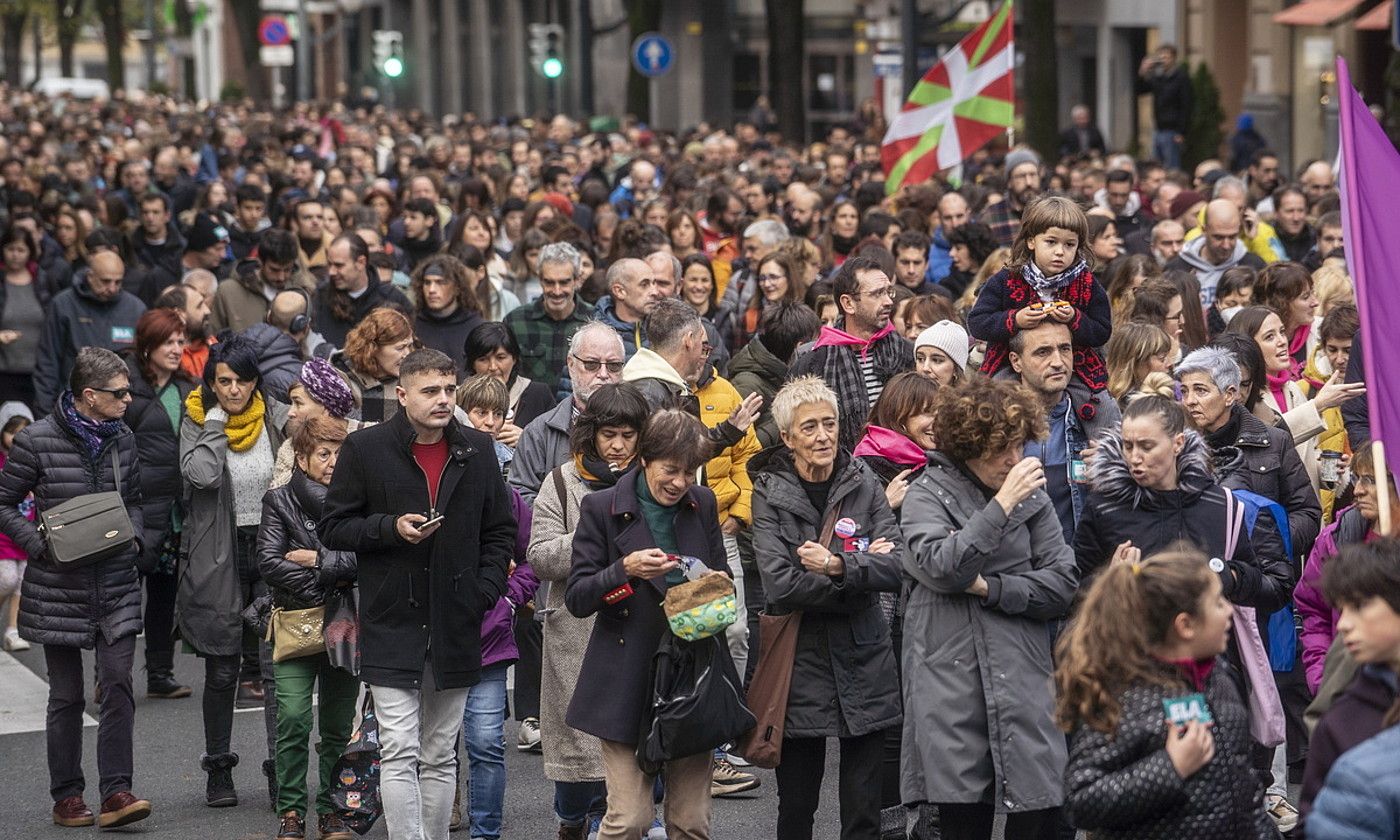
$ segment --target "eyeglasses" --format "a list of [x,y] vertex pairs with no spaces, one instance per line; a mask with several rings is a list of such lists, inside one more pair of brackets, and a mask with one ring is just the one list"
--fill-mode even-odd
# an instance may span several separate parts
[[1377,485],[1375,476],[1371,475],[1354,474],[1355,483],[1359,487],[1365,487],[1374,489]]
[[619,374],[623,369],[625,362],[604,361],[597,359],[585,359],[575,354],[571,354],[572,358],[579,362],[587,372],[593,373],[598,371],[601,366],[606,366],[607,371],[611,374]]
[[895,296],[895,289],[892,284],[881,289],[869,290],[858,293],[855,297],[866,297],[876,299],[884,298],[893,299]]
[[782,274],[763,274],[758,276],[758,282],[761,284],[777,283],[786,280],[786,276]]
[[703,354],[708,357],[710,355],[711,355],[714,349],[712,345],[707,341],[702,341],[701,347]]
[[90,387],[90,390],[108,394],[120,401],[126,399],[131,393],[131,388],[123,388],[111,389],[95,387]]

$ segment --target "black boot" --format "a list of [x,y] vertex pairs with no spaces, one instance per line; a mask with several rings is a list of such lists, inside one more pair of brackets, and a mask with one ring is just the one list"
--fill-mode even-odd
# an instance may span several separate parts
[[214,755],[204,755],[201,759],[201,765],[208,775],[206,802],[209,807],[224,807],[235,806],[239,803],[232,779],[232,768],[238,764],[239,758],[234,752]]
[[173,673],[173,653],[148,651],[146,657],[147,683],[148,687],[147,692],[148,697],[160,699],[178,699],[188,697],[192,694],[191,689],[175,680]]
[[262,762],[262,770],[266,778],[270,807],[275,811],[277,808],[277,801],[279,789],[276,774],[275,759],[269,758]]

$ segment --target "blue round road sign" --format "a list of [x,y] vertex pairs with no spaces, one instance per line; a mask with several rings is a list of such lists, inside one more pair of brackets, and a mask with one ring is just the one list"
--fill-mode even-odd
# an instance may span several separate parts
[[292,43],[288,24],[285,18],[279,15],[267,15],[262,18],[258,30],[260,43],[265,46],[282,46]]
[[670,41],[659,33],[649,32],[638,36],[632,45],[631,56],[633,66],[643,76],[654,78],[664,75],[671,67],[674,56],[674,50]]

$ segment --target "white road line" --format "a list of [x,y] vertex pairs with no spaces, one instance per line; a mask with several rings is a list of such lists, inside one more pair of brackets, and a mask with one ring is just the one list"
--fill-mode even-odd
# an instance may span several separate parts
[[[0,653],[0,736],[29,732],[44,731],[48,698],[48,684],[8,653]],[[85,712],[82,723],[86,727],[96,727],[97,721]]]

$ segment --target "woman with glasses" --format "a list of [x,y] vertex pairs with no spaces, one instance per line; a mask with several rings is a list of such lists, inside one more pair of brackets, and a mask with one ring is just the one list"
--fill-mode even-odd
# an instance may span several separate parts
[[732,353],[736,353],[749,343],[757,333],[764,308],[780,300],[801,301],[806,291],[803,265],[789,253],[774,251],[758,263],[754,284],[731,284],[719,306],[719,312],[715,319],[717,329]]

